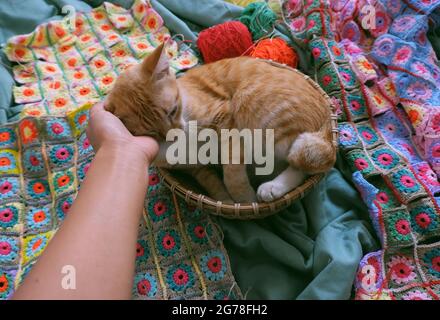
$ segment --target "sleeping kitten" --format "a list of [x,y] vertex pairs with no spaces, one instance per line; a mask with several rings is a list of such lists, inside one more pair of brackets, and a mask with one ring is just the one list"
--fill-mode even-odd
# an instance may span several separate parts
[[[331,113],[328,103],[316,88],[298,74],[287,69],[278,67],[262,60],[244,57],[223,60],[191,69],[178,79],[170,72],[168,57],[163,44],[138,65],[132,67],[120,75],[106,102],[106,109],[119,117],[133,135],[152,135],[164,141],[168,131],[173,128],[187,129],[188,121],[196,120],[199,126],[229,129],[274,129],[275,141],[275,158],[285,160],[287,168],[274,179],[259,186],[256,194],[249,181],[245,164],[223,164],[223,180],[226,190],[221,182],[207,168],[199,168],[195,177],[209,192],[211,196],[220,200],[228,201],[230,195],[235,202],[254,202],[258,200],[268,202],[279,198],[303,183],[307,174],[314,174],[328,171],[333,167],[336,157],[336,149],[332,142]],[[162,159],[158,159],[158,165],[166,166]]]

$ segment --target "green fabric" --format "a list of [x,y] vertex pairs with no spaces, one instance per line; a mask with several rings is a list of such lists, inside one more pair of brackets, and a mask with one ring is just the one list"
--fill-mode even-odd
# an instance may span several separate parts
[[[310,194],[287,210],[272,217],[256,221],[238,221],[219,218],[215,219],[224,232],[224,240],[236,279],[247,298],[292,299],[346,299],[350,297],[352,283],[359,260],[367,252],[377,249],[377,243],[364,206],[357,192],[349,182],[351,177],[347,172],[343,163],[338,163],[339,171],[335,169]],[[196,41],[198,32],[207,27],[229,20],[237,18],[242,9],[219,0],[152,0],[152,5],[161,14],[170,30],[176,34],[182,34],[186,40]],[[4,0],[0,2],[0,43],[4,43],[10,36],[31,32],[38,24],[57,17],[63,5],[69,4],[80,10],[89,11],[91,7],[99,5],[104,1],[96,0],[84,2],[77,0],[24,0],[20,1]],[[0,66],[0,123],[15,119],[21,106],[12,106],[11,87],[14,83],[7,60],[2,56],[2,64],[8,67]],[[277,32],[297,49],[301,61],[300,68],[306,73],[310,65],[300,47],[293,42],[283,25],[277,25]],[[110,1],[127,7],[131,6],[132,0]]]
[[350,299],[352,286],[357,266],[364,253],[377,249],[377,243],[372,236],[374,232],[369,224],[366,209],[357,192],[342,176],[338,170],[333,169],[326,178],[302,200],[298,201],[286,211],[260,221],[235,221],[224,219],[217,219],[224,233],[225,246],[230,256],[233,272],[243,293],[247,293],[247,299]]

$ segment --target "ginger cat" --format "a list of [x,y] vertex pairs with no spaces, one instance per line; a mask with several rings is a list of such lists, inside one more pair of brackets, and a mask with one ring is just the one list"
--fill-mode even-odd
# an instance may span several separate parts
[[235,202],[254,202],[258,200],[268,202],[279,198],[303,183],[306,175],[325,172],[332,168],[336,159],[336,149],[332,142],[331,113],[328,103],[316,88],[298,74],[287,69],[278,67],[262,60],[245,57],[227,59],[193,68],[177,79],[170,70],[167,54],[163,44],[140,64],[132,67],[120,75],[106,102],[106,109],[119,117],[133,135],[151,135],[164,140],[168,131],[173,128],[187,129],[188,121],[196,120],[201,127],[211,127],[214,123],[217,128],[234,129],[274,129],[275,143],[275,158],[285,160],[287,168],[274,179],[260,185],[256,194],[247,177],[246,164],[223,164],[223,182],[213,173],[200,167],[193,175],[202,184],[212,197],[225,201],[230,200],[229,194]]

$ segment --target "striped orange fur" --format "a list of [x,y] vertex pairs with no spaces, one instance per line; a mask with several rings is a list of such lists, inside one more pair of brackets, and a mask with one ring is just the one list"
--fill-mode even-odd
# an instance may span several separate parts
[[[227,59],[193,68],[177,79],[169,70],[168,58],[163,45],[158,48],[139,65],[130,68],[119,77],[106,102],[106,109],[119,117],[134,135],[153,135],[162,140],[170,128],[186,128],[187,121],[196,120],[201,127],[210,127],[230,129],[274,129],[275,137],[275,157],[286,161],[289,166],[279,177],[260,186],[257,193],[259,200],[270,201],[280,197],[301,183],[307,174],[321,173],[330,170],[335,163],[336,153],[332,140],[330,109],[327,102],[318,90],[298,74],[287,69],[278,67],[261,60],[245,57]],[[257,200],[257,196],[249,182],[244,165],[223,165],[225,187],[235,202],[249,202]]]

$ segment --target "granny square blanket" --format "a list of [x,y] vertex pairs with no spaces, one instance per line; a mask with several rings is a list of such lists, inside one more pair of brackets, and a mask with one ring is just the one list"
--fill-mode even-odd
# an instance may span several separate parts
[[[66,19],[41,25],[32,33],[10,39],[5,49],[8,59],[18,64],[14,68],[14,75],[18,85],[13,90],[15,101],[24,105],[20,121],[0,127],[0,299],[7,299],[12,296],[63,221],[78,191],[93,158],[93,150],[85,134],[90,106],[104,97],[111,88],[118,74],[150,53],[162,42],[169,40],[168,54],[171,60],[171,67],[177,73],[198,64],[197,58],[189,49],[183,48],[172,39],[160,16],[146,0],[136,0],[129,11],[107,2],[88,13],[77,13],[74,20]],[[217,227],[206,214],[173,197],[153,167],[150,172],[148,196],[145,201],[144,217],[140,223],[137,247],[136,272],[133,287],[133,299],[212,299],[241,298],[241,293],[232,276],[228,259]]]
[[[429,22],[438,24],[440,1],[406,0],[338,0],[334,1],[312,0],[289,0],[283,2],[283,16],[290,29],[295,40],[309,52],[314,62],[317,81],[332,98],[339,110],[339,145],[343,156],[353,171],[353,180],[369,209],[370,215],[382,245],[382,250],[367,254],[361,261],[355,283],[355,299],[440,299],[440,245],[438,241],[440,233],[439,180],[440,164],[440,71],[437,58],[426,36]],[[368,14],[375,12],[375,25],[371,25]]]

